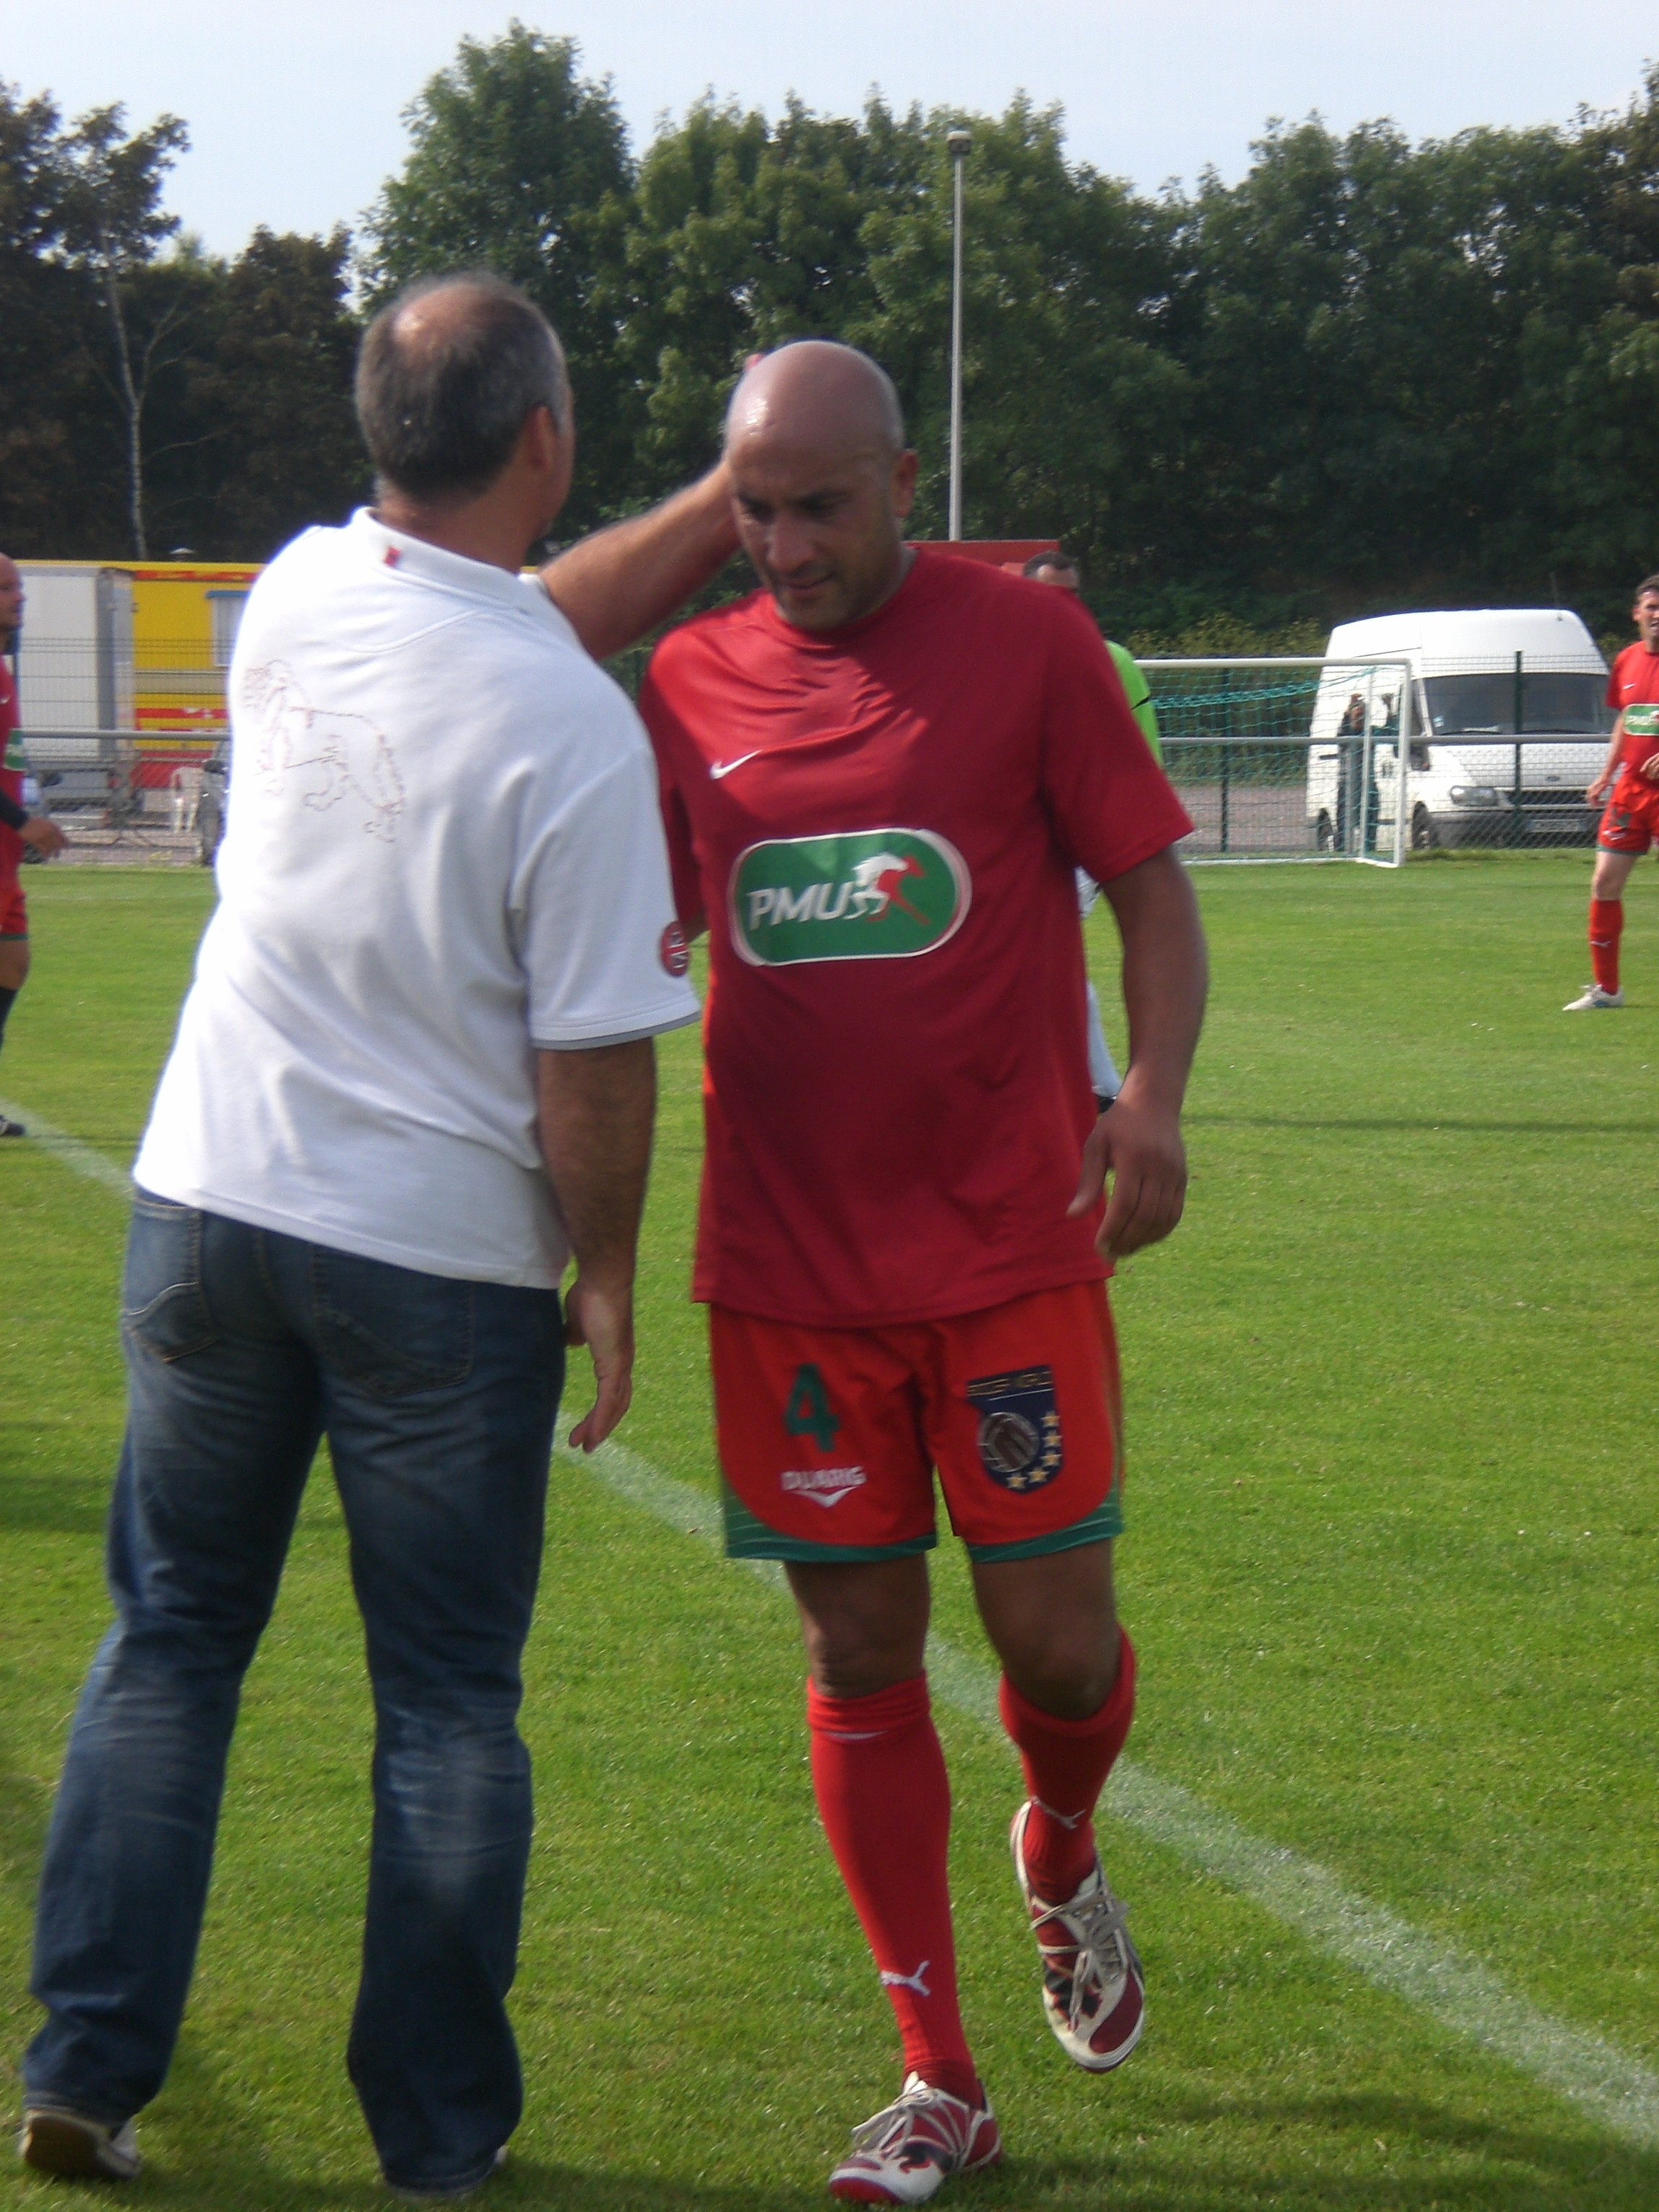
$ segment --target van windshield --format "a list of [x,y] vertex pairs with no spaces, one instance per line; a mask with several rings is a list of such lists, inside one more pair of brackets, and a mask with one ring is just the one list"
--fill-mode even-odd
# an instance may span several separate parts
[[[1425,684],[1430,725],[1436,738],[1463,736],[1512,736],[1516,734],[1516,678],[1512,670],[1428,678]],[[1528,671],[1522,678],[1522,732],[1595,735],[1607,732],[1612,718],[1604,703],[1605,678],[1597,672]]]

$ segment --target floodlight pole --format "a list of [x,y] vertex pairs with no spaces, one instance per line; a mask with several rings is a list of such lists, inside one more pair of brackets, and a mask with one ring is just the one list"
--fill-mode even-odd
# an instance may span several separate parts
[[962,407],[963,198],[965,160],[971,146],[971,134],[963,128],[949,132],[945,144],[953,165],[953,253],[949,455],[948,538],[955,542],[962,538]]

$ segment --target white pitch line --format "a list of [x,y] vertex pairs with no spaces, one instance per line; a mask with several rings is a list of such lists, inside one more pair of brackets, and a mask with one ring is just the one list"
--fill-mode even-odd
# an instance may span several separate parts
[[[1163,1780],[1136,1762],[1121,1759],[1112,1771],[1106,1808],[1297,1931],[1310,1943],[1588,2111],[1618,2136],[1644,2148],[1659,2148],[1659,2078],[1606,2039],[1545,2014],[1481,1963],[1343,1887],[1328,1868],[1255,1835],[1176,1783]],[[719,1548],[720,1510],[713,1497],[665,1475],[626,1448],[609,1441],[591,1456],[561,1449],[561,1457],[598,1474],[617,1495],[681,1532]],[[930,1682],[941,1699],[1001,1737],[994,1672],[983,1662],[930,1633],[927,1656]],[[131,1178],[90,1147],[29,1114],[29,1134],[72,1170],[130,1200]],[[780,1587],[784,1578],[775,1562],[746,1562],[763,1580]],[[23,1120],[27,1111],[0,1099],[0,1113]]]
[[[1112,1771],[1104,1808],[1293,1929],[1316,1948],[1574,2102],[1629,2142],[1659,2149],[1659,2077],[1607,2039],[1542,2012],[1479,1961],[1346,1887],[1328,1868],[1253,1833],[1177,1784],[1164,1780],[1137,1762],[1121,1759]],[[713,1547],[720,1544],[720,1512],[714,1498],[665,1475],[614,1441],[591,1455],[562,1454],[595,1474],[625,1500]],[[998,1713],[996,1674],[988,1663],[930,1633],[927,1663],[933,1692],[1005,1741]],[[783,1579],[775,1562],[744,1562],[775,1584]]]
[[90,1146],[42,1119],[36,1111],[0,1098],[0,1116],[23,1123],[27,1132],[27,1139],[58,1158],[72,1170],[130,1200],[132,1188],[131,1175]]

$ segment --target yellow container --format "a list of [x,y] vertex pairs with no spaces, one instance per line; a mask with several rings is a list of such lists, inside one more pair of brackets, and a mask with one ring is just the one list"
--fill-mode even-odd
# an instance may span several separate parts
[[141,781],[166,781],[165,774],[152,778],[151,770],[164,770],[205,754],[227,732],[225,684],[242,606],[260,564],[163,562],[117,564],[131,577],[133,593],[133,721],[138,734]]

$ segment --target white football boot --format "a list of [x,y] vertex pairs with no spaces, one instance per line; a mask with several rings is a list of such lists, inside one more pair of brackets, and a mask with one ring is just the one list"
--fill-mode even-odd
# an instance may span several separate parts
[[998,2124],[988,2099],[974,2107],[913,2074],[907,2075],[898,2100],[854,2130],[849,2153],[831,2172],[828,2185],[830,2195],[842,2200],[876,2203],[920,2204],[931,2198],[947,2178],[987,2167],[1000,2160],[1002,2148]]
[[1106,1886],[1099,1858],[1070,1900],[1051,1906],[1036,1895],[1027,1875],[1022,1844],[1032,1806],[1028,1800],[1015,1815],[1010,1836],[1013,1863],[1035,1936],[1042,1967],[1042,2006],[1049,2028],[1073,2062],[1088,2071],[1109,2071],[1127,2057],[1139,2039],[1144,2025],[1144,1984],[1140,1964],[1125,1925],[1126,1907]]

